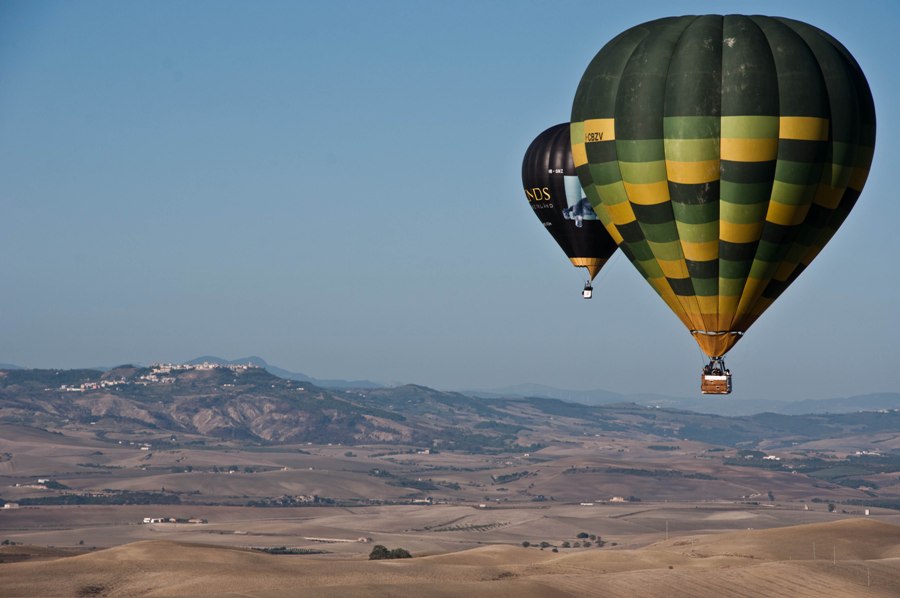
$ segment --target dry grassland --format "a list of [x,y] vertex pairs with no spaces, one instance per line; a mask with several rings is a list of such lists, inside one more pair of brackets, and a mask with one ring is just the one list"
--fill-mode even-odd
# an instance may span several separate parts
[[0,596],[239,596],[271,597],[303,594],[321,596],[549,596],[695,597],[782,596],[818,598],[824,596],[897,596],[900,592],[900,526],[869,520],[851,519],[829,523],[671,539],[637,549],[583,551],[565,554],[511,546],[488,546],[451,553],[390,562],[330,556],[273,556],[239,549],[162,541],[145,541],[72,557],[55,557],[37,562],[4,563],[0,569]]

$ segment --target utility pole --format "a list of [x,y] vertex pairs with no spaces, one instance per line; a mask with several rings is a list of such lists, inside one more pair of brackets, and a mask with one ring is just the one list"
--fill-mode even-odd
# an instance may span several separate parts
[[815,543],[813,540],[812,544],[813,556],[813,560],[816,560],[816,558]]
[[669,538],[668,521],[667,519],[666,522],[666,532],[665,539],[668,540]]

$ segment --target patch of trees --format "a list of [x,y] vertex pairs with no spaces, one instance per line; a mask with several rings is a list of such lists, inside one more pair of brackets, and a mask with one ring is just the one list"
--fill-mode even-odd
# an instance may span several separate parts
[[252,507],[291,507],[314,506],[330,506],[336,504],[335,499],[327,497],[322,497],[318,495],[304,495],[298,496],[285,495],[278,497],[268,497],[257,500],[249,501],[245,505]]
[[381,544],[374,546],[369,556],[369,560],[395,559],[408,558],[412,558],[412,555],[406,550],[402,548],[389,549]]
[[753,467],[765,469],[770,469],[774,470],[783,468],[782,465],[783,462],[775,460],[769,460],[753,457],[748,458],[744,457],[735,457],[733,458],[727,458],[723,459],[723,464],[727,465]]
[[[214,466],[209,470],[213,473],[251,473],[272,471],[279,468],[268,466],[250,466],[230,465],[228,466]],[[184,467],[174,466],[169,469],[174,473],[187,472],[193,471],[193,467],[189,465]]]
[[651,450],[660,451],[675,451],[680,449],[680,446],[674,445],[648,445],[647,448]]
[[440,488],[430,479],[424,479],[418,478],[416,479],[404,477],[399,477],[387,482],[388,485],[398,487],[411,488],[422,491],[430,491],[437,490]]
[[331,552],[325,550],[305,548],[288,548],[284,546],[279,547],[252,547],[252,550],[277,555],[297,555],[320,554],[328,554]]
[[833,480],[834,483],[844,486],[855,488],[866,487],[875,490],[879,489],[879,484],[859,478],[842,478]]
[[704,442],[708,444],[712,444],[732,446],[741,442],[755,442],[762,434],[755,433],[740,426],[734,425],[723,427],[714,427],[697,423],[690,423],[683,426],[678,432],[679,437]]
[[885,455],[872,454],[852,455],[844,459],[824,459],[818,456],[803,457],[790,460],[790,462],[764,459],[765,454],[760,451],[743,450],[738,452],[738,457],[723,459],[725,465],[745,466],[772,469],[788,468],[807,475],[813,478],[852,488],[864,487],[871,497],[873,491],[878,489],[878,484],[865,479],[864,476],[878,474],[884,471],[894,471],[900,468],[900,455],[893,453]]
[[746,458],[761,459],[766,456],[766,453],[758,450],[748,449],[742,449],[737,452],[737,456],[742,458]]
[[19,504],[23,506],[56,505],[147,505],[180,504],[180,499],[176,494],[138,491],[112,491],[101,494],[66,494],[51,496],[19,499]]
[[646,469],[615,467],[608,467],[604,468],[596,467],[571,467],[563,471],[564,474],[591,473],[602,473],[626,475],[645,477],[664,478],[679,478],[690,479],[713,480],[718,479],[708,474],[693,472],[684,472],[676,470]]
[[[900,510],[900,498],[882,498],[880,499],[852,499],[844,501],[844,504],[858,506],[882,508]],[[811,502],[823,502],[822,499],[814,498]]]
[[533,473],[526,470],[526,471],[513,472],[508,474],[492,475],[491,478],[493,484],[503,484],[515,481],[533,474]]
[[598,535],[585,532],[580,532],[575,536],[576,540],[574,541],[565,540],[556,545],[547,541],[536,542],[524,541],[521,543],[522,547],[527,548],[534,546],[542,550],[546,548],[552,548],[554,552],[558,552],[558,548],[589,548],[593,546],[600,547],[604,546],[607,542]]
[[460,524],[440,526],[429,528],[429,531],[439,532],[460,531],[484,532],[510,525],[510,522],[490,522],[492,523],[480,524]]
[[530,430],[527,427],[519,425],[507,424],[495,421],[494,419],[477,423],[474,427],[476,429],[482,429],[491,430],[507,434],[514,435],[523,430]]

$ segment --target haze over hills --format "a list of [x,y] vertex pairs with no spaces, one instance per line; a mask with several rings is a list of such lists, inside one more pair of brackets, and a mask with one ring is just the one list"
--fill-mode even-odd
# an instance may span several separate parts
[[[644,393],[618,393],[603,389],[576,390],[559,388],[540,384],[524,383],[504,387],[485,389],[457,388],[450,391],[473,397],[489,399],[512,398],[549,398],[595,406],[623,403],[632,403],[643,406],[667,408],[727,416],[739,416],[766,413],[775,413],[787,415],[799,415],[823,413],[851,413],[859,411],[871,411],[900,409],[900,393],[892,392],[872,393],[847,397],[795,400],[777,399],[693,396],[689,397]],[[289,370],[269,363],[261,357],[251,356],[235,359],[227,359],[211,355],[203,355],[185,363],[195,365],[207,363],[221,365],[255,365],[282,379],[306,382],[325,389],[371,389],[403,386],[399,383],[387,384],[370,380],[324,379]],[[0,370],[17,370],[26,369],[14,364],[0,364]],[[97,367],[90,370],[109,371],[116,367]]]
[[97,431],[151,428],[158,431],[264,443],[317,442],[364,443],[368,442],[411,443],[446,448],[500,449],[539,443],[548,433],[593,434],[603,431],[620,431],[728,445],[753,445],[776,437],[794,443],[863,434],[874,435],[900,429],[900,412],[859,412],[825,415],[782,415],[774,413],[734,417],[625,403],[590,405],[540,397],[479,398],[412,385],[389,388],[326,389],[307,381],[285,379],[245,362],[241,364],[138,367],[125,365],[105,372],[94,370],[0,370],[0,421],[39,427],[77,422],[92,424]]
[[269,364],[262,357],[254,356],[230,360],[214,356],[206,355],[187,361],[188,364],[212,363],[222,365],[234,365],[251,364],[265,369],[274,375],[285,379],[309,382],[324,388],[379,388],[385,386],[380,383],[367,380],[320,379],[301,373],[292,371]]
[[821,413],[849,413],[859,411],[870,411],[900,409],[900,393],[889,392],[821,399],[788,400],[724,397],[679,397],[666,395],[638,393],[632,394],[621,394],[602,389],[582,390],[563,389],[537,384],[521,384],[512,386],[486,390],[472,390],[460,391],[475,396],[488,398],[511,397],[538,397],[553,398],[590,405],[599,405],[628,402],[646,406],[655,406],[722,415],[749,415],[769,412],[790,415],[797,415]]

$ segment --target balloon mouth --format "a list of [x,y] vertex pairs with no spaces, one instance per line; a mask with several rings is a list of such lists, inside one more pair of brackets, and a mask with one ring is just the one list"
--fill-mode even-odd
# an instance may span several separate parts
[[582,267],[587,269],[590,279],[593,280],[608,260],[603,258],[591,257],[574,257],[569,259],[573,265],[577,267]]
[[745,332],[739,331],[716,331],[694,330],[690,330],[690,334],[695,335],[720,336],[728,335],[732,335],[743,336]]
[[744,335],[744,331],[720,331],[690,330],[691,333],[703,352],[712,359],[721,359]]

